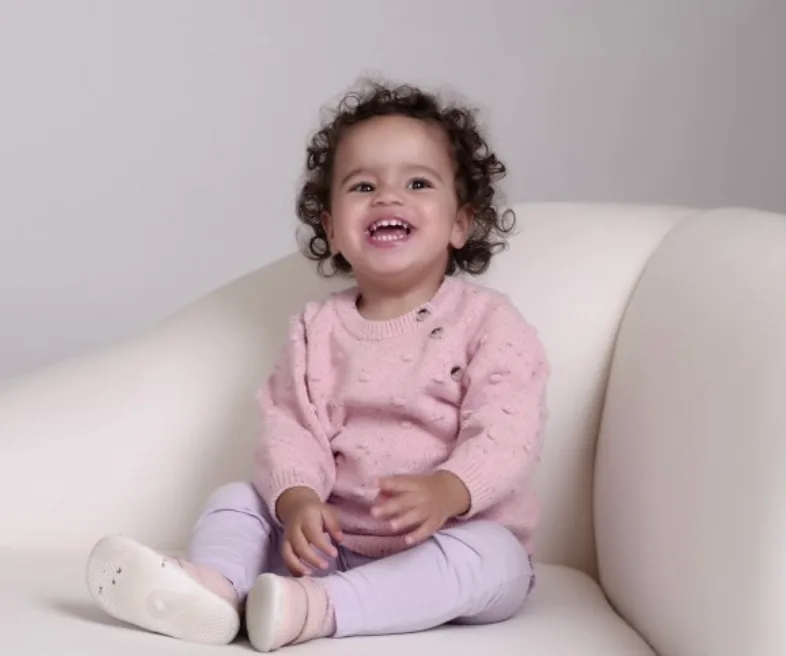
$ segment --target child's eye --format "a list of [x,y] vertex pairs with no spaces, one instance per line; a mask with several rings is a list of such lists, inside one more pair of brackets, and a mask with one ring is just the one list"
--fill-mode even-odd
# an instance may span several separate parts
[[369,183],[365,182],[361,182],[354,185],[349,191],[355,191],[363,193],[368,193],[374,190],[373,186]]
[[426,189],[432,187],[431,183],[427,179],[423,178],[417,178],[409,182],[409,188],[416,190]]

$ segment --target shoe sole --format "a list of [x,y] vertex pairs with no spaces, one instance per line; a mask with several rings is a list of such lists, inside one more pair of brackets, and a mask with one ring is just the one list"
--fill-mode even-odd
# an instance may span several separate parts
[[108,614],[120,620],[152,632],[195,643],[218,645],[230,644],[237,634],[240,626],[240,614],[230,603],[206,589],[181,569],[153,550],[122,535],[105,537],[95,545],[89,556],[86,573],[87,587],[95,602]]
[[245,618],[247,634],[252,645],[259,652],[268,652],[275,651],[278,647],[274,641],[283,622],[285,609],[284,594],[279,577],[272,574],[262,574],[257,579],[247,598]]

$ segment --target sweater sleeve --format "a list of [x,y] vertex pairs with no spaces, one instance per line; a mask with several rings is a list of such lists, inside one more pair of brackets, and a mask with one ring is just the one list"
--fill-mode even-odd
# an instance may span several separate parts
[[438,469],[449,471],[459,477],[468,489],[471,501],[469,510],[460,519],[468,519],[494,506],[512,491],[526,484],[538,461],[546,414],[546,386],[550,370],[543,347],[535,331],[509,302],[505,301],[487,316],[470,351],[471,356],[466,373],[466,391],[461,407],[461,424],[455,448],[447,460]]
[[258,398],[262,415],[262,434],[255,451],[255,466],[254,485],[267,507],[272,517],[276,517],[276,503],[280,495],[289,488],[302,486],[312,488],[323,501],[327,500],[335,483],[335,465],[328,436],[318,417],[318,411],[310,396],[306,374],[307,351],[304,315],[300,315],[292,321],[288,341],[275,365],[275,369],[260,391]]

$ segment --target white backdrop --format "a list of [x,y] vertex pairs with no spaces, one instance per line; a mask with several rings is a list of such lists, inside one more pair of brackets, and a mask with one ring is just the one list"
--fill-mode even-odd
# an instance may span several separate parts
[[320,107],[368,70],[407,80],[455,88],[487,110],[496,147],[510,168],[509,200],[641,201],[703,205],[746,205],[786,211],[786,75],[786,4],[781,0],[679,0],[640,3],[629,0],[415,0],[379,1],[269,0],[0,0],[0,379],[124,336],[148,325],[206,291],[293,250],[293,201],[308,132],[315,128]]

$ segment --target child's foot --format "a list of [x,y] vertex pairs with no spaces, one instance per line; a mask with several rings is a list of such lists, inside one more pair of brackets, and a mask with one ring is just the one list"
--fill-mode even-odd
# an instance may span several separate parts
[[240,626],[239,604],[231,584],[216,572],[173,559],[166,558],[149,548],[121,535],[104,537],[94,547],[89,557],[87,567],[87,585],[94,599],[103,610],[114,617],[147,630],[191,642],[209,644],[228,644],[235,638]]
[[319,583],[307,578],[299,579],[287,578],[269,574],[263,574],[258,577],[248,597],[246,605],[246,625],[250,642],[255,649],[261,652],[270,652],[289,644],[298,643],[331,635],[335,632],[335,618],[325,590]]

